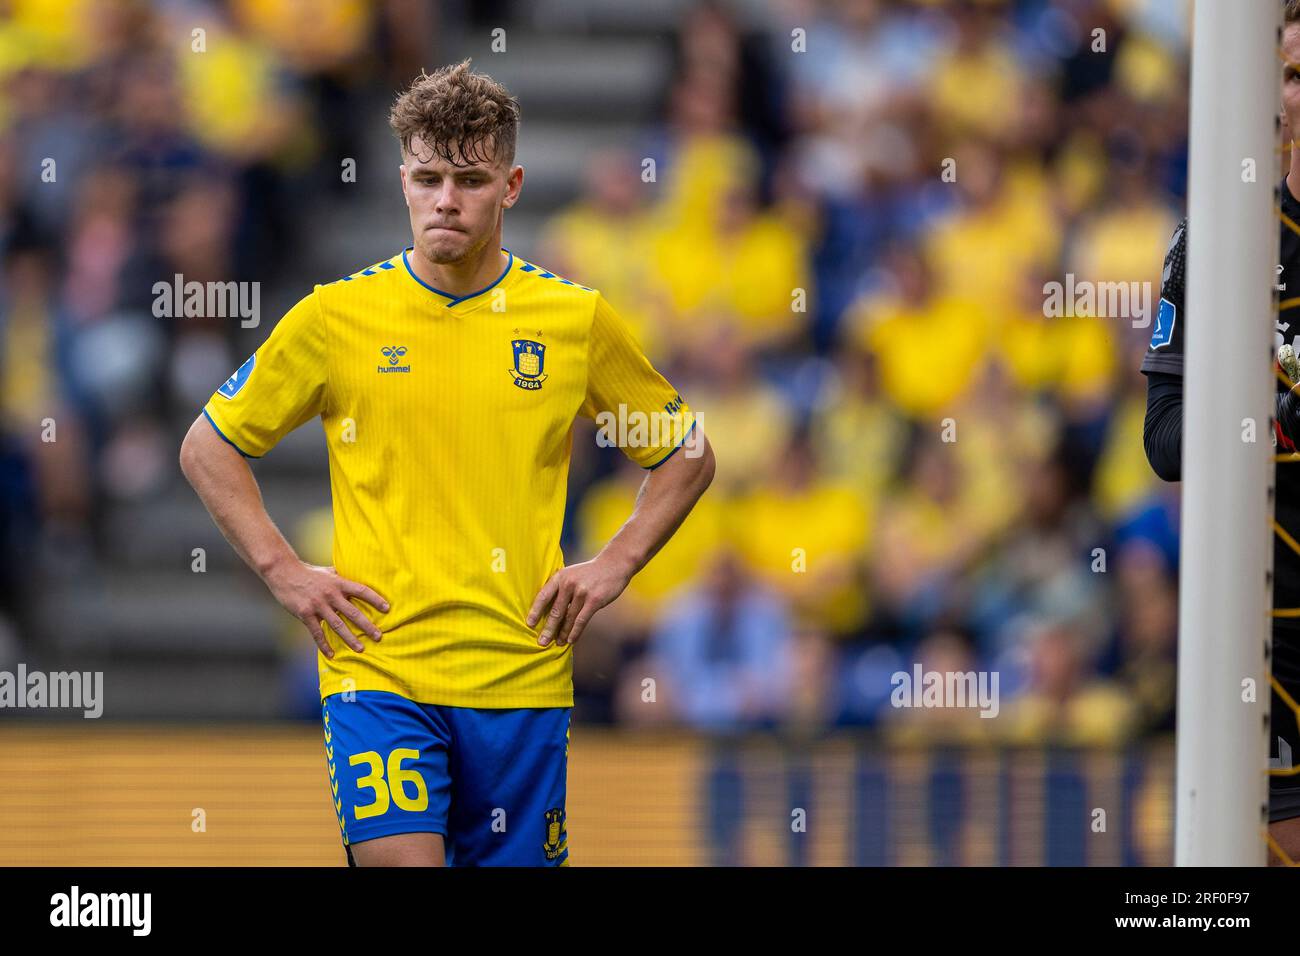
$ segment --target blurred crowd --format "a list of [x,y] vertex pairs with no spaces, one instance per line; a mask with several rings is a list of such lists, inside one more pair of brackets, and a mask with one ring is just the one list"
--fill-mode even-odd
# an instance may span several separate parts
[[[1106,743],[1173,728],[1178,492],[1152,475],[1142,449],[1145,379],[1136,371],[1150,333],[1140,316],[1046,315],[1045,282],[1159,282],[1163,253],[1185,197],[1188,17],[1183,0],[774,0],[761,30],[720,1],[694,4],[678,24],[658,122],[625,147],[583,158],[585,195],[550,219],[529,259],[603,292],[698,415],[720,462],[714,484],[670,543],[592,624],[574,656],[580,720],[725,730],[875,726],[895,738]],[[436,7],[413,2],[242,0],[203,6],[205,22],[230,34],[218,58],[184,57],[162,40],[193,11],[190,3],[13,0],[0,27],[0,405],[0,613],[20,619],[33,541],[57,542],[55,561],[95,560],[92,530],[106,500],[150,495],[175,478],[171,409],[196,409],[230,370],[230,326],[153,321],[146,275],[276,281],[303,196],[337,191],[336,157],[359,132],[348,106],[361,88],[395,88],[427,64],[414,38],[433,32]],[[592,441],[576,441],[564,545],[570,562],[592,556],[628,516],[644,472]],[[893,674],[990,670],[999,674],[1000,712],[892,707]],[[32,420],[56,418],[60,441],[44,443]],[[59,156],[56,180],[40,179],[48,156]]]
[[0,0],[0,493],[0,652],[14,629],[25,630],[39,572],[65,578],[106,562],[98,532],[112,502],[149,500],[177,479],[175,415],[191,418],[248,343],[237,343],[238,324],[205,316],[167,322],[154,313],[157,280],[260,282],[273,287],[294,254],[304,211],[344,195],[336,163],[322,164],[319,157],[355,156],[359,110],[351,108],[364,85],[415,74],[424,58],[437,8],[406,0],[231,0],[226,4],[189,0]]
[[[697,5],[681,24],[661,124],[640,144],[592,159],[588,196],[550,222],[541,261],[605,292],[699,415],[720,462],[714,485],[672,541],[593,627],[575,656],[580,705],[624,724],[680,722],[715,730],[875,725],[896,738],[1107,743],[1173,727],[1178,491],[1153,477],[1142,450],[1145,379],[1136,371],[1151,331],[1143,314],[1047,316],[1045,282],[1149,282],[1157,300],[1163,254],[1185,192],[1187,42],[1183,3],[1117,3],[1095,0],[941,3],[853,0],[779,8],[767,32],[746,31],[723,3]],[[643,474],[612,456],[578,464],[572,540],[581,556],[593,555],[627,515]],[[996,671],[1001,701],[997,720],[972,710],[894,707],[895,674]],[[656,184],[644,184],[639,156],[653,157]],[[790,52],[805,29],[809,53]]]

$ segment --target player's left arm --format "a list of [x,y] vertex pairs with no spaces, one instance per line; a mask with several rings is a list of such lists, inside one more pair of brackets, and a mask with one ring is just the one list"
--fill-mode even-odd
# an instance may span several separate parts
[[595,612],[613,602],[624,590],[634,575],[639,572],[675,533],[714,478],[715,464],[713,452],[698,425],[680,454],[676,454],[647,474],[638,492],[632,515],[593,560],[565,567],[553,575],[536,598],[527,618],[528,627],[534,627],[548,604],[552,607],[538,642],[545,647],[553,639],[559,644],[575,644]]
[[526,619],[530,629],[551,608],[538,643],[575,643],[596,611],[614,601],[640,571],[673,535],[714,478],[715,458],[694,411],[648,360],[629,327],[601,295],[597,293],[589,339],[587,393],[580,413],[611,429],[613,421],[638,421],[648,428],[628,431],[620,451],[648,472],[638,492],[632,515],[594,559],[558,570],[537,595]]

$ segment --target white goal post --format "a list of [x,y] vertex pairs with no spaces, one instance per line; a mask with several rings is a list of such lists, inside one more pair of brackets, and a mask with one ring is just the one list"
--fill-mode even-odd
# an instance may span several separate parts
[[[1278,253],[1278,225],[1273,191],[1279,178],[1275,131],[1280,95],[1279,33],[1282,5],[1276,0],[1196,0],[1193,23],[1187,269],[1178,686],[1175,863],[1180,866],[1265,864],[1267,851],[1262,832],[1266,825],[1269,687],[1264,651],[1270,636],[1272,540],[1272,415],[1275,381],[1272,371],[1275,301],[1271,292]],[[1247,681],[1253,681],[1256,704],[1243,701]]]

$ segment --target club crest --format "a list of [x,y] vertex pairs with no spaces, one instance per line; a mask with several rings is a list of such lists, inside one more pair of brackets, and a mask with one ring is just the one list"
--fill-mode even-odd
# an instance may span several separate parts
[[544,853],[547,860],[556,860],[567,847],[564,830],[565,814],[563,808],[552,808],[545,811],[546,837],[543,847]]
[[547,377],[544,368],[546,346],[534,340],[522,339],[513,339],[512,344],[514,368],[510,371],[515,385],[523,389],[530,390],[540,389]]

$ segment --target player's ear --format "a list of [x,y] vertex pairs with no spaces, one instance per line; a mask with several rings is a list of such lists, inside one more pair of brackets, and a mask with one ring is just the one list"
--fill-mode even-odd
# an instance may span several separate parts
[[524,175],[524,166],[516,165],[510,171],[507,178],[507,189],[503,201],[503,208],[509,208],[517,202],[522,186]]
[[409,208],[409,197],[407,194],[408,183],[407,178],[407,169],[405,163],[399,165],[399,177],[404,198],[406,204]]

